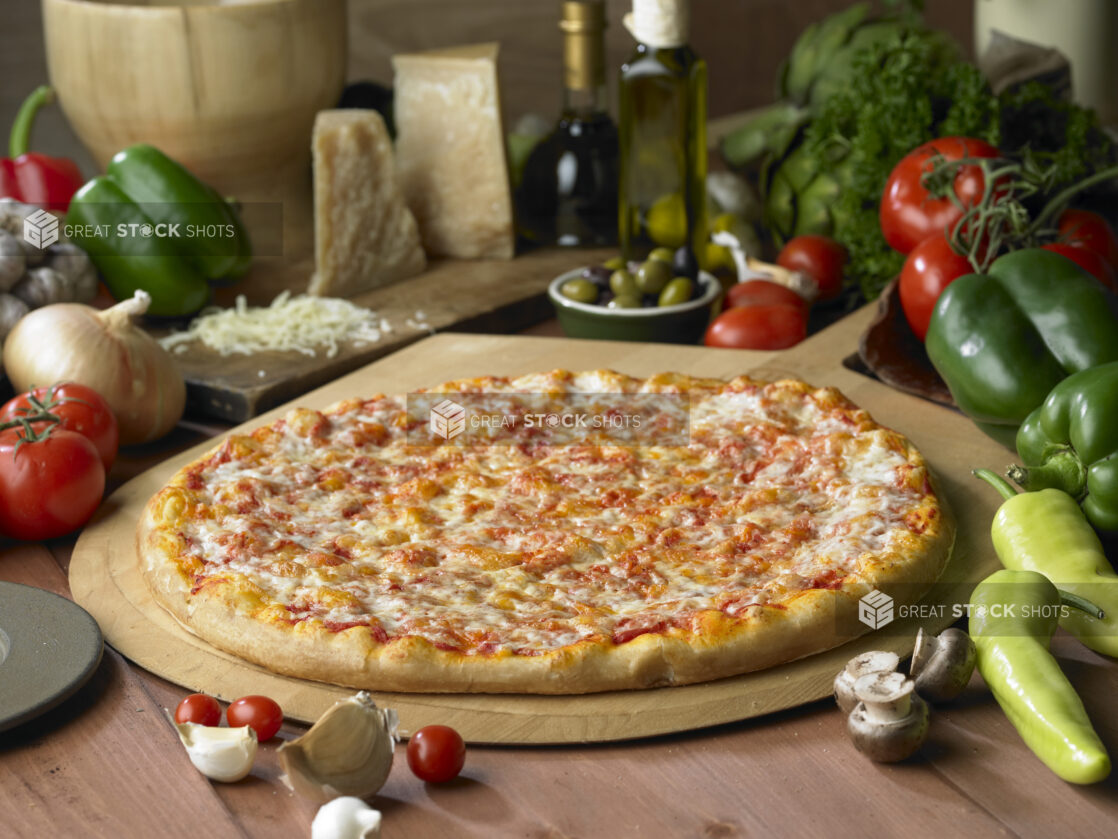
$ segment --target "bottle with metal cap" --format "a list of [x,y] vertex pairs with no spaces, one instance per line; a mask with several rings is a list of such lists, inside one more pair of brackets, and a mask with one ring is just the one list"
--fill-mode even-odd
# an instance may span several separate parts
[[609,114],[604,51],[605,10],[603,0],[564,0],[560,28],[564,34],[564,87],[562,111],[554,130],[534,149],[527,161],[517,196],[518,227],[522,236],[537,243],[570,246],[605,246],[617,243],[618,136],[616,126]]
[[641,258],[656,246],[677,249],[686,246],[701,264],[707,238],[705,178],[707,171],[706,132],[707,64],[687,44],[689,33],[689,0],[633,0],[633,10],[623,21],[637,42],[636,50],[620,70],[618,120],[620,144],[619,233],[622,252],[627,259]]

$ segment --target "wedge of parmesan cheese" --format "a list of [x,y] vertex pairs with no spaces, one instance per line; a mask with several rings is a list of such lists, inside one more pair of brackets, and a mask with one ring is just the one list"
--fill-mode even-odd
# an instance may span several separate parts
[[397,129],[397,161],[399,177],[406,200],[419,224],[423,245],[428,254],[460,258],[505,259],[513,257],[515,241],[497,69],[498,44],[490,43],[395,56],[394,112]]
[[416,221],[404,200],[397,180],[392,142],[380,114],[372,110],[334,110],[320,112],[316,118],[313,137],[315,245],[316,269],[307,292],[312,295],[350,297],[359,293],[419,274],[427,264]]

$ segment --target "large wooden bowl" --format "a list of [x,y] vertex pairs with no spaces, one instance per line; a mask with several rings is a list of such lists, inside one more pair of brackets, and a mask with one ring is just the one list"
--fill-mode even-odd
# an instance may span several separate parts
[[219,189],[240,199],[282,194],[282,181],[307,176],[311,133],[316,111],[333,106],[343,89],[346,64],[346,0],[181,0],[176,4],[163,0],[111,3],[98,0],[42,0],[49,75],[69,123],[100,165],[104,166],[118,150],[140,141],[155,145]]

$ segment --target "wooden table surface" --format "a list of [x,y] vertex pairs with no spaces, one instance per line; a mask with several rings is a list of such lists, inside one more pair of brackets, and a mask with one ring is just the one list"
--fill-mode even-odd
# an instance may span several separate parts
[[[1060,781],[1028,751],[976,675],[966,693],[952,705],[935,709],[929,742],[916,757],[900,765],[875,765],[855,751],[845,736],[844,718],[829,699],[747,722],[630,743],[561,747],[471,747],[462,777],[445,786],[425,785],[410,774],[400,745],[393,771],[373,804],[383,812],[386,839],[662,837],[833,836],[1112,836],[1118,824],[1118,778],[1082,789]],[[0,837],[307,837],[315,807],[280,784],[275,740],[263,745],[251,776],[236,784],[211,783],[193,769],[161,709],[174,707],[186,691],[135,667],[109,647],[91,682],[48,714],[0,735]],[[1112,703],[1118,688],[1118,667],[1060,633],[1052,647],[1080,692],[1105,744],[1118,755],[1118,718]],[[0,580],[24,583],[68,595],[67,570],[73,539],[45,543],[0,545]],[[165,441],[124,453],[112,469],[110,490],[174,453],[225,430],[222,426],[184,422]],[[279,738],[297,737],[304,727],[286,724]],[[533,333],[555,334],[555,324],[545,324]]]

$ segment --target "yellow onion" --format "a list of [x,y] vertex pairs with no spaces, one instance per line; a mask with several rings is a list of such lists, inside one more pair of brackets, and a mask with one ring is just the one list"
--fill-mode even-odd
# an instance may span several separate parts
[[150,294],[139,289],[133,297],[103,311],[78,303],[53,304],[32,311],[18,322],[3,344],[3,363],[9,379],[17,392],[62,381],[76,382],[94,389],[107,401],[116,416],[122,446],[155,440],[170,431],[181,417],[185,406],[185,383],[170,354],[149,335],[132,322],[132,317],[144,314],[150,304]]

